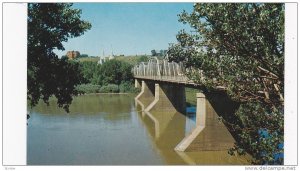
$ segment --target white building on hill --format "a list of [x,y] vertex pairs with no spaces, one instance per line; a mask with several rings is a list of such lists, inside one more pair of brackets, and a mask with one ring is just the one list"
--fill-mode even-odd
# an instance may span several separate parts
[[99,58],[98,64],[100,64],[100,65],[109,60],[111,60],[115,58],[115,56],[113,55],[108,56],[110,57],[105,57],[103,56]]

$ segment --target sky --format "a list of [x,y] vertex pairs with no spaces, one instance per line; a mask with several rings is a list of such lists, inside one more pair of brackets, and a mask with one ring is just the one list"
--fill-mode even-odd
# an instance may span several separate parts
[[92,24],[92,28],[79,37],[69,39],[68,42],[64,42],[65,51],[54,50],[59,57],[66,54],[67,51],[73,50],[78,51],[82,54],[87,54],[90,56],[103,56],[103,52],[105,56],[109,56],[112,52],[116,55],[134,55],[151,54],[152,49],[158,50],[167,49],[170,43],[176,43],[176,35],[181,29],[190,30],[189,26],[182,23],[178,22],[178,15],[184,10],[188,12],[191,12],[193,8],[193,3],[74,3],[73,8],[82,9],[81,19],[88,21]]

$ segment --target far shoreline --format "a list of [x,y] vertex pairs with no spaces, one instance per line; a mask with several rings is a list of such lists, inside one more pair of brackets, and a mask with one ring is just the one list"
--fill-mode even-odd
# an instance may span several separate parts
[[80,94],[76,96],[89,95],[102,95],[100,94],[109,95],[124,95],[133,94],[137,94],[135,93],[83,93],[85,94]]

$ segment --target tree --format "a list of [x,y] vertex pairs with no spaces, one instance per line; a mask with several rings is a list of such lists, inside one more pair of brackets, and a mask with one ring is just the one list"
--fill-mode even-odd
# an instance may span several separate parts
[[28,70],[27,97],[32,107],[36,105],[41,98],[46,103],[48,103],[49,97],[53,95],[57,98],[58,105],[68,111],[69,104],[72,102],[72,96],[78,94],[74,87],[81,82],[82,78],[79,72],[79,67],[78,63],[69,61],[65,59],[59,59],[57,55],[53,51],[53,49],[64,50],[62,43],[66,41],[70,38],[77,37],[83,34],[87,30],[91,28],[91,24],[80,19],[81,10],[71,8],[72,4],[68,3],[28,3],[28,10]]
[[159,56],[163,56],[162,57],[166,55],[167,51],[168,50],[160,50]]
[[132,67],[129,63],[113,59],[105,62],[101,65],[100,72],[100,77],[99,75],[101,81],[100,85],[114,84],[119,85],[123,82],[121,81],[132,81],[133,76],[131,71]]
[[[194,5],[194,10],[190,14],[185,11],[179,15],[179,21],[189,25],[193,28],[193,33],[186,33],[183,29],[177,36],[178,44],[172,45],[168,51],[168,60],[177,62],[182,61],[187,69],[186,73],[190,79],[210,89],[214,89],[218,86],[224,86],[231,98],[241,104],[238,110],[234,115],[243,121],[241,125],[233,125],[233,130],[238,136],[238,142],[235,147],[229,151],[232,155],[235,150],[240,154],[247,152],[251,154],[254,158],[253,162],[261,164],[283,164],[283,158],[278,156],[283,153],[283,131],[284,71],[284,4],[265,4],[261,3],[243,4],[239,3],[213,4],[200,4],[198,3]],[[228,120],[226,124],[233,124]]]
[[156,50],[151,50],[151,54],[152,56],[156,56],[157,54]]
[[89,57],[88,54],[81,54],[76,58],[84,58]]
[[99,80],[97,79],[100,73],[100,69],[101,65],[98,65],[97,62],[87,61],[82,61],[84,62],[80,62],[80,70],[83,75],[84,79],[84,83],[88,83],[97,84]]

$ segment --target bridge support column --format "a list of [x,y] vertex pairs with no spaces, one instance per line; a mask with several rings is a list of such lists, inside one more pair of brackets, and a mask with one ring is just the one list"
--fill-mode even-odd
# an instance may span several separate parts
[[200,93],[197,93],[197,98],[196,121],[196,128],[178,144],[175,148],[176,151],[218,151],[227,150],[233,146],[235,141],[230,133],[227,129],[223,122],[219,120],[219,117],[214,109],[206,98],[204,94]]
[[145,108],[153,101],[155,96],[154,97],[155,92],[154,92],[155,90],[154,83],[151,82],[141,81],[141,92],[134,98],[137,100],[138,100],[144,104]]
[[165,111],[169,111],[185,113],[186,108],[185,95],[185,88],[183,85],[169,84],[165,84],[161,83],[159,84],[155,84],[155,96],[154,100],[145,110],[145,111],[156,110]]
[[141,82],[137,79],[135,79],[135,88],[141,88]]
[[204,94],[202,93],[198,93],[196,94],[197,100],[196,117],[196,125],[199,126],[205,127],[206,119],[206,99]]

